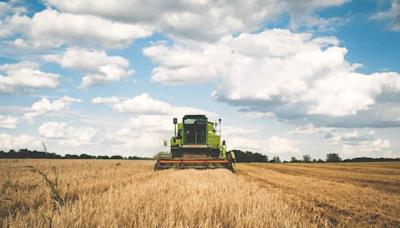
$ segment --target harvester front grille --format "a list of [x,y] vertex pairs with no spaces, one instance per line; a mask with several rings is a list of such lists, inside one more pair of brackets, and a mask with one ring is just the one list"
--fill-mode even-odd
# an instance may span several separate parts
[[210,160],[214,159],[212,157],[208,157],[207,154],[183,154],[181,158],[183,159],[181,160]]

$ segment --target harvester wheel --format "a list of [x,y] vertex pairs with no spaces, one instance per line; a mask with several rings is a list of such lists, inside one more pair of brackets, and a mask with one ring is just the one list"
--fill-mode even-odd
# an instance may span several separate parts
[[228,166],[229,170],[233,172],[231,173],[235,173],[236,171],[235,167],[235,163],[233,159],[232,158],[231,154],[229,152],[228,155],[228,163],[229,161]]
[[234,152],[231,152],[232,162],[232,172],[235,173],[236,173],[236,158]]
[[231,166],[231,169],[232,173],[236,173],[235,163],[233,162]]
[[154,171],[158,171],[158,166],[157,161],[154,166]]

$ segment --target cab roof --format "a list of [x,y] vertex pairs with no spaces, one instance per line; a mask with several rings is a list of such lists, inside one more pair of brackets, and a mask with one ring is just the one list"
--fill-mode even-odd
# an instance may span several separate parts
[[207,117],[204,115],[186,115],[182,118],[185,119],[202,119],[207,120]]

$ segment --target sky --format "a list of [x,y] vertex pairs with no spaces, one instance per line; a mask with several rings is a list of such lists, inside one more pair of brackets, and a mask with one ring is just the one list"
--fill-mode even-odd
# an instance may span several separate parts
[[226,140],[228,149],[248,150],[287,160],[308,155],[316,159],[324,159],[327,153],[338,153],[342,158],[367,157],[400,157],[400,0],[254,0],[250,1],[206,0],[122,0],[118,1],[72,0],[50,0],[34,1],[13,0],[0,2],[0,150],[27,148],[31,150],[43,150],[44,142],[48,151],[60,154],[120,155],[125,156],[152,156],[161,151],[169,151],[162,143],[174,135],[173,117],[180,119],[186,114],[205,114],[212,123],[222,118],[222,138]]

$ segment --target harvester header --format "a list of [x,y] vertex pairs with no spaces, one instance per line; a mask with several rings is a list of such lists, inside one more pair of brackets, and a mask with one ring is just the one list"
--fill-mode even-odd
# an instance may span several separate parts
[[188,168],[204,169],[225,168],[229,169],[234,173],[236,161],[234,152],[226,152],[226,145],[225,141],[221,142],[221,119],[219,119],[219,132],[217,129],[217,123],[209,122],[205,115],[185,115],[179,124],[177,118],[173,118],[174,130],[174,135],[170,141],[171,150],[170,154],[160,154],[154,168],[156,170],[175,168],[183,169]]

